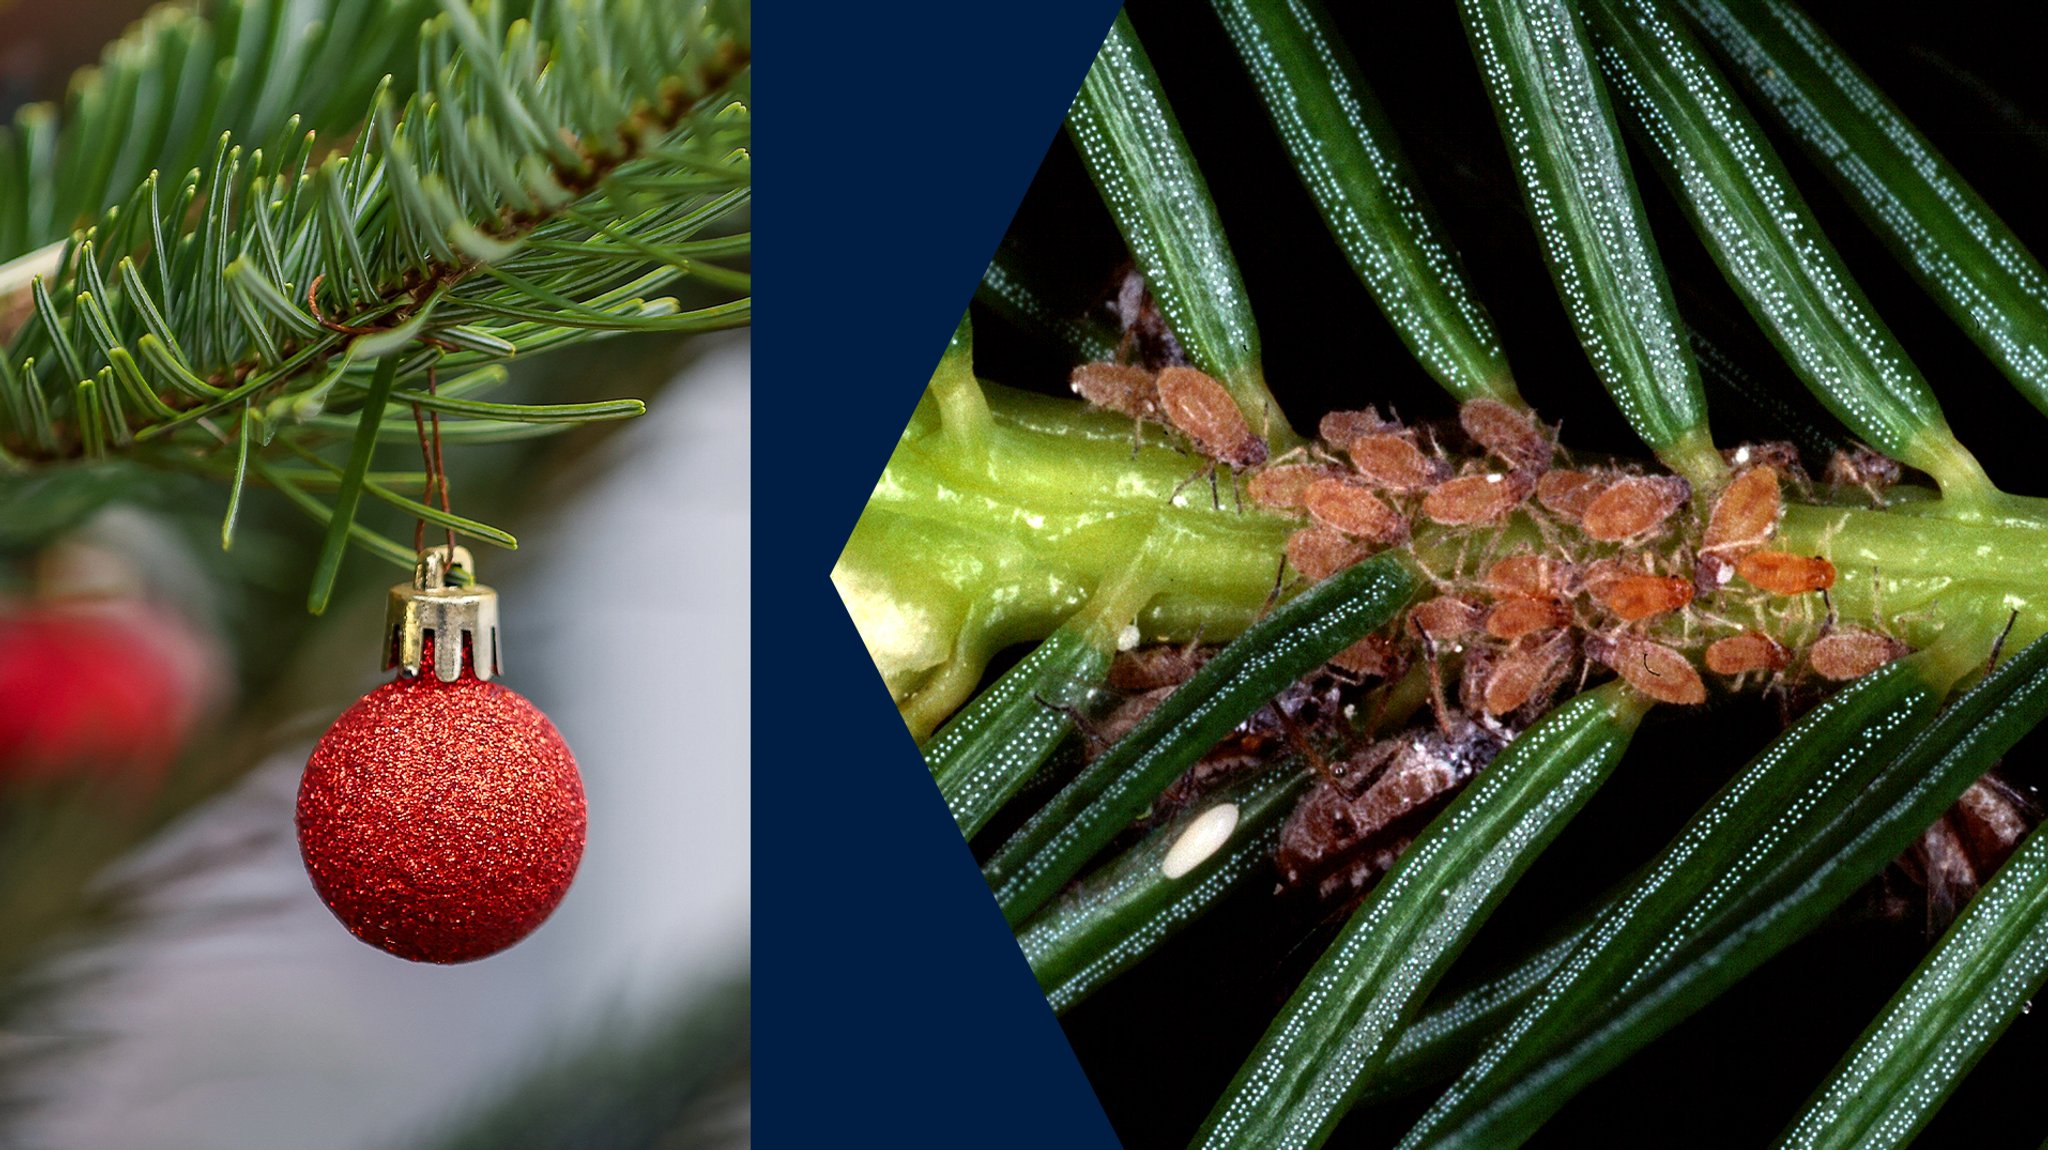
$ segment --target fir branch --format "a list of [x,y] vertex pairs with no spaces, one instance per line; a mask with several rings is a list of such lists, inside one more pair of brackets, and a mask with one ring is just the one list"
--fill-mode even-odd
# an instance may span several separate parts
[[[428,369],[468,369],[627,331],[704,331],[747,322],[746,219],[750,182],[746,9],[695,0],[540,0],[523,16],[502,0],[444,1],[413,40],[382,30],[314,93],[302,90],[341,28],[405,26],[421,6],[412,0],[330,0],[316,26],[292,35],[244,0],[211,24],[190,15],[152,17],[77,81],[62,129],[26,112],[0,155],[41,147],[47,158],[0,172],[0,240],[39,237],[51,218],[43,201],[93,205],[142,158],[183,160],[200,137],[210,141],[206,163],[170,180],[159,167],[69,239],[0,271],[0,450],[21,469],[127,453],[147,464],[180,467],[171,457],[227,453],[267,478],[276,452],[323,448],[351,439],[364,416],[401,424]],[[520,407],[442,400],[445,434],[455,442],[531,433],[527,420],[578,422],[638,414],[631,402]],[[238,52],[195,106],[157,107],[207,52],[224,53],[231,33]],[[396,358],[394,411],[362,411],[371,371],[385,357]],[[333,110],[344,97],[367,106],[341,149],[301,126],[347,123]],[[402,47],[416,47],[410,97],[400,104],[397,79],[380,71]],[[148,124],[132,142],[114,129],[124,115]],[[245,149],[223,123],[255,133],[262,146]],[[65,148],[101,152],[104,165],[90,165]],[[346,510],[336,534],[362,539]],[[245,448],[238,425],[262,434]],[[279,111],[303,98],[306,116]]]

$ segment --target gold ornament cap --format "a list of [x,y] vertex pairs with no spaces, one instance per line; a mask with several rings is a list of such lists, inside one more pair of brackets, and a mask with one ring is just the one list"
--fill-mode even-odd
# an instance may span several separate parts
[[498,607],[496,591],[474,582],[474,563],[468,548],[443,546],[427,550],[418,561],[412,583],[393,586],[387,602],[385,670],[400,666],[407,677],[420,674],[426,635],[432,634],[436,641],[435,676],[444,683],[459,679],[466,661],[472,663],[476,678],[488,681],[502,672],[502,659],[498,636]]

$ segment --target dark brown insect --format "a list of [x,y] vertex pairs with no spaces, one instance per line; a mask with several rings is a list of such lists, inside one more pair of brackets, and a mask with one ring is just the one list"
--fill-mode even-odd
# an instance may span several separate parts
[[1314,521],[1323,526],[1375,544],[1388,545],[1405,540],[1409,533],[1409,524],[1403,517],[1365,487],[1345,479],[1326,477],[1314,481],[1305,490],[1302,503]]
[[1122,332],[1119,348],[1119,357],[1126,360],[1135,359],[1153,369],[1187,363],[1186,355],[1150,292],[1143,273],[1131,264],[1126,264],[1119,273],[1109,303]]
[[1862,488],[1880,507],[1884,502],[1883,493],[1901,480],[1904,470],[1899,463],[1862,444],[1855,444],[1851,448],[1836,451],[1827,464],[1824,474],[1825,481],[1834,486],[1852,486]]
[[1589,637],[1586,643],[1587,656],[1610,667],[1631,687],[1651,699],[1669,704],[1692,705],[1705,703],[1705,686],[1697,670],[1683,654],[1662,644],[1635,635]]
[[1451,469],[1445,461],[1427,455],[1407,436],[1389,432],[1381,432],[1360,437],[1350,441],[1347,451],[1359,473],[1376,486],[1396,491],[1411,491],[1429,488],[1450,477]]
[[1693,586],[1690,580],[1674,576],[1664,576],[1642,573],[1632,573],[1604,580],[1589,588],[1600,605],[1624,621],[1633,622],[1680,609],[1690,603],[1693,596]]
[[1834,567],[1825,558],[1773,551],[1756,551],[1742,557],[1737,564],[1737,571],[1743,580],[1774,595],[1793,596],[1826,589],[1834,584],[1836,573]]
[[1293,533],[1285,545],[1285,553],[1289,564],[1304,577],[1313,582],[1322,580],[1366,558],[1372,552],[1369,547],[1337,531],[1322,527],[1310,527]]
[[1525,636],[1568,626],[1573,620],[1568,607],[1556,599],[1546,596],[1512,595],[1499,600],[1487,614],[1485,626],[1488,633],[1496,638],[1512,641]]
[[1447,526],[1475,525],[1496,522],[1528,496],[1534,484],[1519,474],[1486,473],[1469,475],[1451,479],[1430,490],[1423,500],[1422,511],[1429,519]]
[[1897,859],[1884,878],[1881,909],[1890,916],[1903,918],[1916,912],[1915,902],[1924,901],[1924,926],[1930,938],[1941,933],[1986,877],[1995,872],[2039,817],[2031,803],[1994,774],[1987,774],[1972,784],[1942,818]]
[[1828,679],[1842,681],[1853,679],[1876,670],[1909,652],[1910,648],[1897,640],[1878,632],[1860,629],[1842,629],[1822,636],[1807,650],[1808,661],[1816,674]]
[[1588,504],[1581,518],[1581,527],[1589,537],[1602,542],[1617,542],[1644,537],[1660,528],[1689,497],[1690,485],[1681,478],[1670,476],[1632,476],[1615,481]]
[[1733,468],[1740,469],[1760,464],[1769,466],[1778,472],[1781,478],[1791,478],[1802,472],[1799,450],[1796,445],[1788,441],[1757,441],[1722,450],[1723,460]]
[[1504,744],[1502,738],[1465,718],[1453,714],[1449,734],[1436,729],[1413,730],[1372,744],[1340,764],[1335,777],[1317,783],[1299,802],[1283,826],[1274,858],[1283,882],[1288,889],[1313,889],[1323,898],[1349,897],[1390,868],[1412,836],[1413,823],[1484,767]]
[[1547,468],[1554,453],[1554,444],[1528,414],[1497,400],[1484,397],[1468,401],[1461,406],[1459,415],[1460,425],[1473,440],[1517,470],[1539,472]]
[[1459,638],[1479,629],[1485,617],[1485,610],[1478,605],[1456,597],[1446,595],[1431,599],[1417,605],[1409,611],[1409,629],[1438,642]]
[[1720,638],[1707,646],[1704,656],[1707,667],[1719,675],[1734,676],[1756,671],[1776,671],[1784,669],[1791,662],[1791,653],[1784,645],[1762,631],[1750,630],[1737,635]]
[[1538,481],[1535,492],[1537,499],[1545,508],[1572,522],[1578,522],[1595,498],[1605,491],[1610,482],[1609,478],[1594,472],[1565,469],[1555,469],[1544,473]]
[[1332,474],[1329,468],[1312,464],[1279,464],[1259,469],[1248,480],[1248,491],[1254,502],[1262,506],[1279,510],[1297,510],[1302,508],[1305,494],[1311,484]]
[[1468,708],[1475,702],[1488,715],[1505,716],[1527,707],[1538,710],[1544,707],[1570,671],[1573,646],[1569,632],[1561,632],[1539,643],[1521,642],[1489,659],[1468,657],[1461,693]]
[[1244,415],[1226,389],[1213,378],[1193,367],[1175,366],[1162,370],[1156,381],[1161,409],[1167,421],[1192,439],[1204,455],[1237,471],[1265,463],[1268,454],[1266,442],[1252,432]]

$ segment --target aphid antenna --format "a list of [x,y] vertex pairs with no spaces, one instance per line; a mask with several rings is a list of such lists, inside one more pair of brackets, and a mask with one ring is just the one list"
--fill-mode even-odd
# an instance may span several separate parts
[[1448,715],[1448,706],[1445,699],[1440,663],[1436,643],[1426,628],[1418,624],[1415,629],[1421,638],[1427,669],[1431,709],[1438,729],[1447,738],[1451,736],[1454,729]]

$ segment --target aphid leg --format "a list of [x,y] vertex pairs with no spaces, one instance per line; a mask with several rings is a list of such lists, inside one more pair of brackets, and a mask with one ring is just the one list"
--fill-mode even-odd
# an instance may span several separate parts
[[1996,669],[2004,644],[2012,631],[2017,619],[2017,610],[2012,610],[2009,614],[2007,623],[1995,641],[1990,653],[1987,665],[1987,674]]
[[[1214,464],[1212,463],[1206,468],[1197,470],[1186,477],[1170,493],[1168,503],[1175,502],[1187,486],[1206,475],[1211,478],[1213,496],[1213,472]],[[1182,454],[1186,454],[1184,448]],[[1220,511],[1220,503],[1217,507]]]
[[1421,637],[1428,675],[1431,709],[1440,732],[1447,738],[1453,734],[1454,729],[1449,718],[1436,645],[1426,628],[1418,624],[1416,628]]
[[1049,711],[1062,715],[1070,721],[1089,744],[1091,754],[1100,752],[1108,747],[1112,740],[1104,736],[1099,728],[1078,709],[1070,704],[1053,702],[1034,692],[1033,698],[1039,705]]
[[1334,786],[1340,786],[1343,776],[1341,770],[1333,768],[1310,739],[1303,733],[1299,725],[1282,707],[1275,705],[1273,711],[1284,737],[1294,750],[1304,758],[1319,777]]
[[1276,603],[1282,591],[1284,578],[1287,567],[1287,559],[1283,553],[1276,569],[1275,580],[1255,619],[1263,619]]

